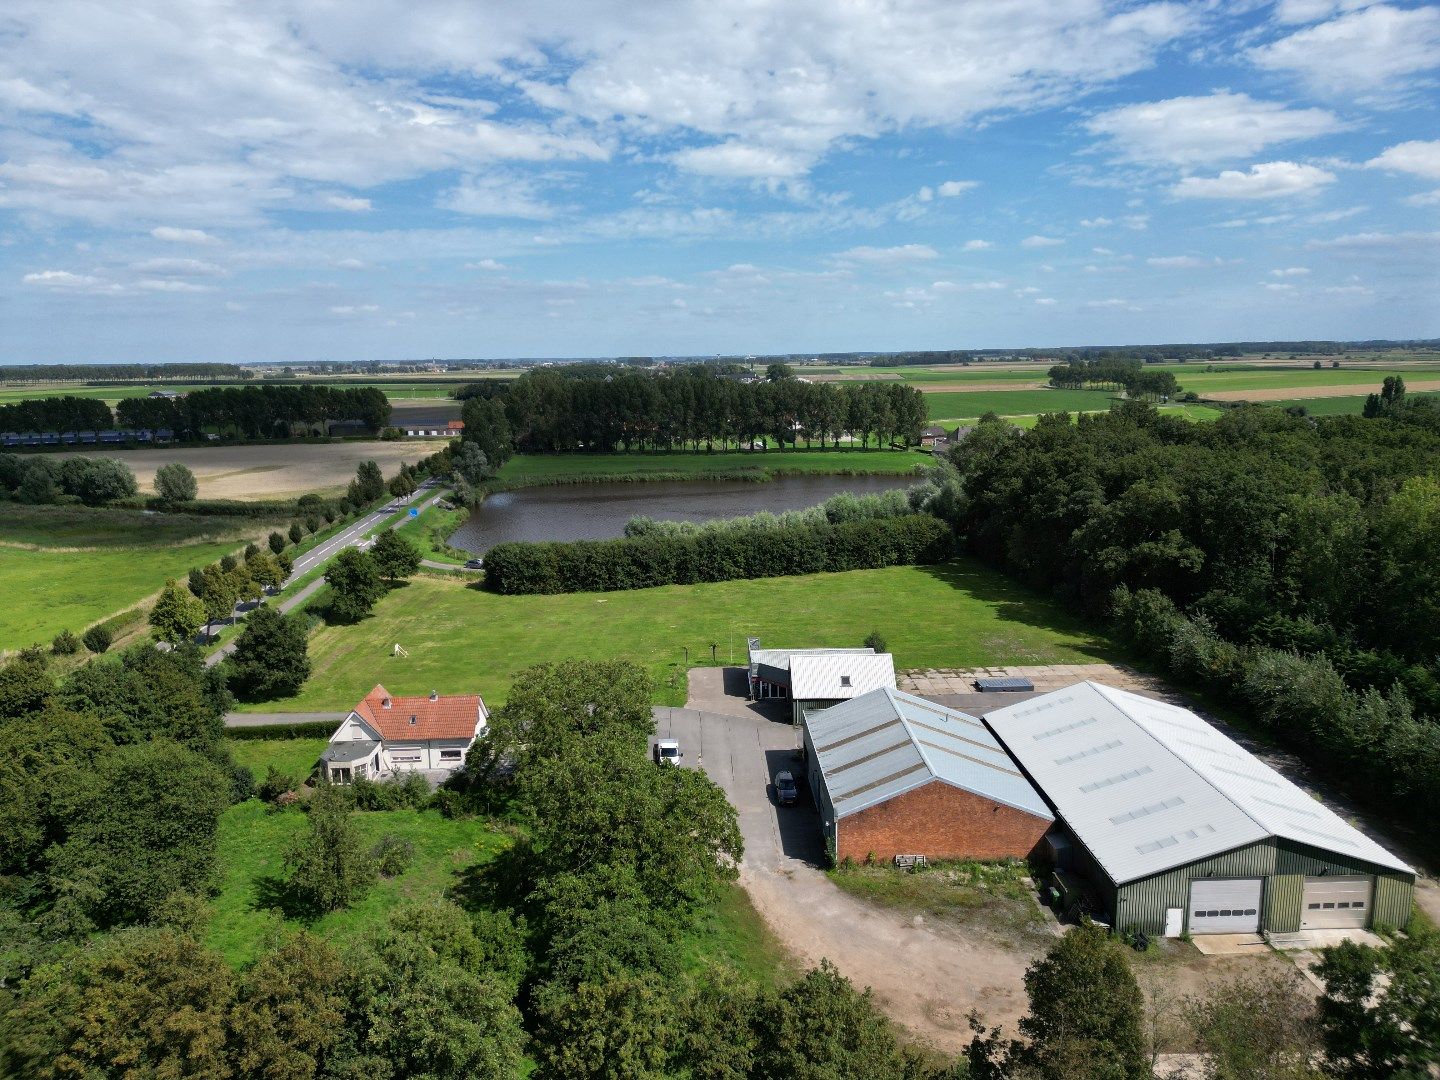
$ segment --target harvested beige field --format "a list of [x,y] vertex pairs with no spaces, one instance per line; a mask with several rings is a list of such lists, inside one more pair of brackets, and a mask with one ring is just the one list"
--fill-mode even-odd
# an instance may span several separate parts
[[[1225,401],[1267,401],[1345,397],[1361,395],[1370,391],[1371,387],[1357,384],[1339,384],[1331,385],[1295,386],[1209,392],[1201,394],[1204,398]],[[1406,380],[1407,391],[1427,391],[1440,390],[1440,379]]]
[[185,446],[131,450],[97,450],[60,456],[101,456],[119,459],[133,469],[143,492],[152,493],[156,470],[172,462],[181,462],[196,475],[201,499],[261,500],[296,497],[305,493],[330,494],[344,491],[361,461],[374,460],[388,479],[404,462],[413,463],[441,449],[448,440],[409,440],[393,442],[354,442],[265,444],[238,446]]

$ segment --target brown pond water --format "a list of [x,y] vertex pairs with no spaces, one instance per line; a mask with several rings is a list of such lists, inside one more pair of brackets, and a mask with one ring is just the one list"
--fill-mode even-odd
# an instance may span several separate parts
[[765,512],[777,513],[815,506],[836,493],[868,494],[912,486],[918,480],[911,476],[832,476],[790,475],[763,482],[731,481],[699,481],[581,484],[530,488],[490,495],[449,540],[450,545],[479,554],[502,542],[595,539],[620,537],[628,520],[636,517],[699,522]]

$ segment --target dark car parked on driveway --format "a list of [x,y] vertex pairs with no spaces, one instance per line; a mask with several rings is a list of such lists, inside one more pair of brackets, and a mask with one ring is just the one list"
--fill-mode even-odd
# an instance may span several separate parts
[[775,774],[774,783],[777,803],[783,806],[794,805],[798,799],[798,789],[793,775],[788,771],[782,771]]

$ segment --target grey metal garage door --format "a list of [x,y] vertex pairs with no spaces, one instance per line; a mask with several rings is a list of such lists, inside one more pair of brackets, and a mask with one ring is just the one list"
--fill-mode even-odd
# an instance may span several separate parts
[[1259,928],[1263,879],[1231,879],[1226,880],[1196,880],[1191,883],[1188,929],[1191,934],[1242,933],[1255,933]]
[[1330,877],[1306,877],[1303,893],[1301,929],[1331,928],[1364,928],[1369,925],[1373,890],[1373,877]]

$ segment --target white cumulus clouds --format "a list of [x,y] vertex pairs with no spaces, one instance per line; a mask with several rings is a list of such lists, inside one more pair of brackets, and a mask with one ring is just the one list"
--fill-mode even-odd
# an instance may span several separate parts
[[1314,165],[1284,161],[1256,164],[1248,170],[1226,170],[1213,177],[1184,177],[1172,189],[1174,196],[1184,199],[1258,199],[1308,195],[1335,181],[1335,175]]
[[1375,158],[1366,163],[1367,167],[1384,169],[1411,174],[1429,180],[1440,180],[1440,140],[1430,141],[1415,140],[1391,146]]
[[1440,68],[1440,8],[1430,4],[1407,9],[1378,3],[1295,32],[1270,43],[1253,48],[1247,54],[1251,62],[1264,69],[1291,74],[1317,92],[1331,95],[1352,94],[1370,97],[1414,88],[1401,86],[1403,81]]
[[1086,121],[1087,131],[1102,137],[1123,160],[1186,167],[1249,157],[1275,144],[1309,139],[1339,130],[1343,125],[1333,113],[1319,108],[1296,109],[1279,102],[1257,100],[1244,93],[1221,92],[1206,96],[1178,97],[1161,101],[1130,104],[1103,112]]

